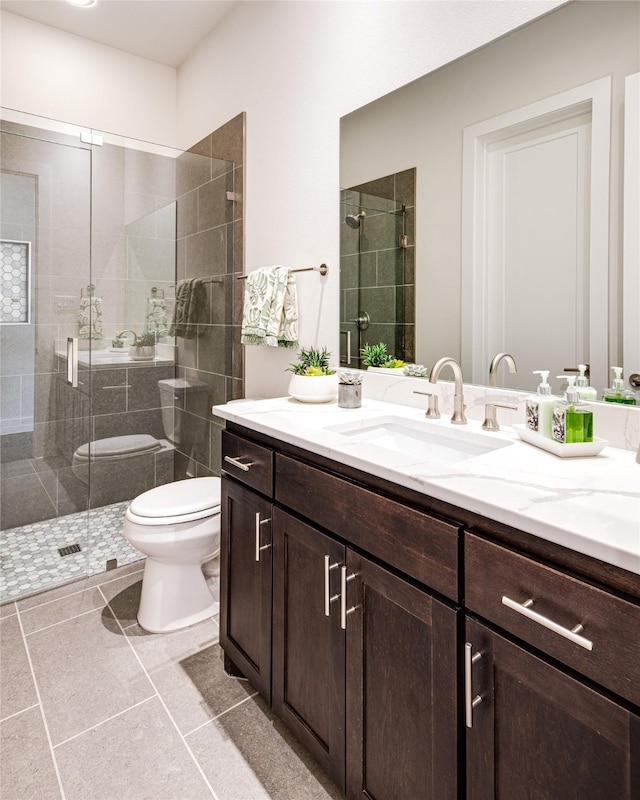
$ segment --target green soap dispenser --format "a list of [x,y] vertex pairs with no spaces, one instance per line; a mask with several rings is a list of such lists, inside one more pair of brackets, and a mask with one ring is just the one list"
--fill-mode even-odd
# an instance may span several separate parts
[[579,375],[576,379],[576,388],[581,399],[589,401],[597,400],[597,390],[593,387],[591,387],[585,374],[587,367],[585,364],[579,364],[578,367],[579,371]]
[[558,400],[554,406],[552,417],[552,438],[556,441],[569,444],[593,442],[593,413],[580,398],[575,383],[576,376],[568,376],[560,375],[559,379],[567,379],[569,384],[565,393],[565,399]]
[[529,395],[526,399],[526,427],[531,430],[544,436],[551,439],[552,415],[552,411],[555,404],[559,398],[551,394],[550,387],[548,382],[549,370],[540,370],[532,372],[541,376],[541,381],[537,388],[537,393]]
[[602,397],[603,401],[631,405],[636,405],[636,398],[634,393],[624,388],[624,383],[622,377],[622,367],[611,367],[615,374],[611,388],[604,390]]

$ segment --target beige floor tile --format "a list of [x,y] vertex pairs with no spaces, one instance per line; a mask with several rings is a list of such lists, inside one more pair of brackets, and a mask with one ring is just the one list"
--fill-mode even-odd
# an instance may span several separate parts
[[109,604],[114,615],[119,621],[123,628],[137,624],[137,615],[140,599],[143,571],[135,571],[100,585],[100,589]]
[[25,609],[21,609],[20,614],[25,634],[30,634],[54,624],[76,617],[88,611],[104,607],[104,600],[98,587],[86,587],[77,591]]
[[34,707],[0,723],[0,797],[4,800],[58,800],[61,796],[52,757],[39,707]]
[[16,606],[15,602],[7,602],[0,606],[0,619],[3,619],[16,613]]
[[261,698],[253,698],[186,737],[187,741],[205,772],[219,800],[342,800],[342,795],[307,752],[290,734],[268,709]]
[[25,646],[17,614],[0,620],[0,667],[1,671],[0,690],[0,719],[4,719],[37,703],[38,701]]
[[55,748],[66,800],[171,800],[206,800],[213,797],[205,781],[158,699],[154,698]]
[[27,642],[46,718],[54,745],[65,740],[153,695],[154,691],[116,621],[108,610],[97,610],[27,636]]

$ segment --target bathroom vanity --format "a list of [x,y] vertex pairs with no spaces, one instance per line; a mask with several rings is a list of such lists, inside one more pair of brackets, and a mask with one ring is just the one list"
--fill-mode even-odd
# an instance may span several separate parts
[[[640,797],[640,469],[632,452],[606,448],[598,458],[564,460],[519,441],[511,429],[484,435],[473,421],[453,437],[448,419],[424,421],[424,412],[370,400],[357,410],[299,404],[282,398],[214,406],[214,414],[227,420],[222,442],[221,641],[228,671],[244,674],[349,798],[548,798],[625,799]],[[414,452],[392,450],[401,434],[412,437]],[[369,435],[377,427],[389,435],[382,444]],[[442,434],[438,458],[428,447]]]

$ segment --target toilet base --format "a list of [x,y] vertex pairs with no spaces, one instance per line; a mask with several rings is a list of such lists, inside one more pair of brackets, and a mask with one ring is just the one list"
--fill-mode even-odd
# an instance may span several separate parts
[[212,616],[218,612],[219,607],[208,586],[200,564],[173,564],[157,561],[147,555],[137,620],[143,629],[152,633],[168,633],[198,623]]

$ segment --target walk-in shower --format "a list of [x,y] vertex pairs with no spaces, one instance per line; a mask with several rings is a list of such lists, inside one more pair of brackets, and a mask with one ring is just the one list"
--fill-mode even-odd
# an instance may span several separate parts
[[[125,503],[147,489],[174,480],[174,464],[190,461],[165,439],[162,410],[178,417],[185,431],[191,421],[200,422],[202,412],[175,397],[171,409],[162,408],[159,380],[203,381],[190,354],[191,343],[169,335],[177,280],[191,274],[229,276],[208,280],[206,323],[212,322],[213,307],[229,305],[227,288],[232,284],[233,241],[229,194],[233,194],[233,163],[2,109],[0,160],[0,309],[0,382],[0,603],[140,558],[121,535]],[[118,336],[124,329],[154,340],[149,355],[130,348],[132,335]],[[186,367],[178,371],[177,344],[184,349]],[[196,237],[208,271],[197,263]],[[193,439],[192,448],[208,437],[208,431]]]

